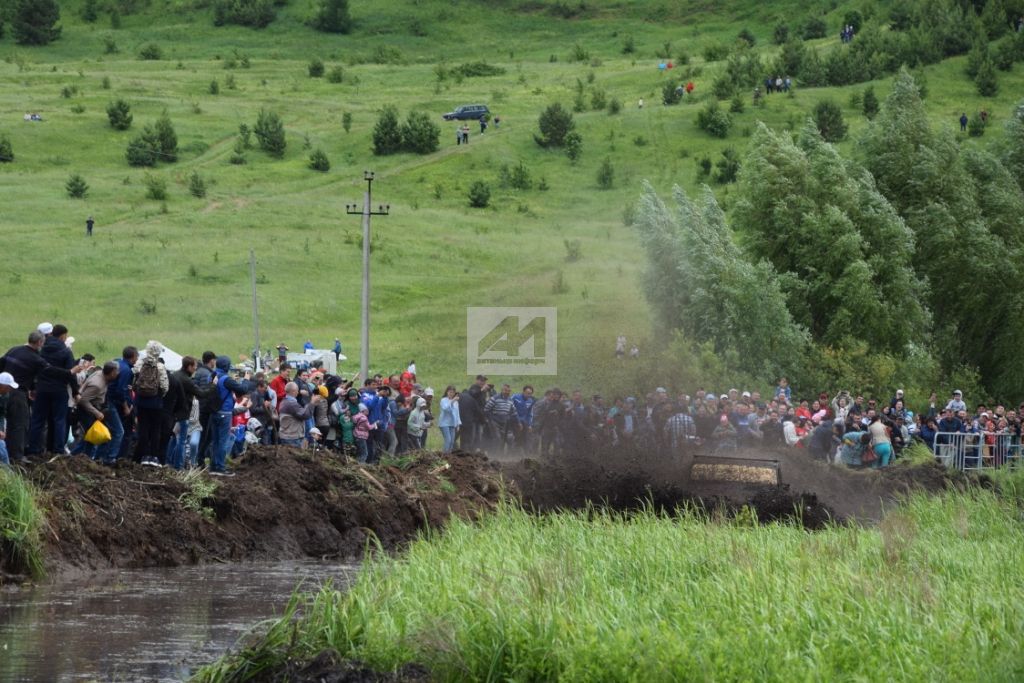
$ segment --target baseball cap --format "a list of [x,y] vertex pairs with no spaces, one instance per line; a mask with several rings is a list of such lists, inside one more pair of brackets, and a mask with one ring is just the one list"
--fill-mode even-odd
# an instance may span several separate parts
[[322,432],[317,428],[315,427],[309,430],[309,435],[314,435],[321,436]]
[[43,334],[48,335],[52,333],[53,329],[53,324],[49,322],[43,322],[38,325],[37,330]]
[[7,372],[2,372],[0,375],[0,385],[8,386],[16,390],[19,386],[15,381],[11,373]]
[[429,396],[430,397],[434,396],[434,392],[433,388],[429,387],[425,389],[424,394],[425,396]]
[[742,392],[742,397],[746,398],[750,398],[751,396],[751,395],[749,391],[746,391]]
[[962,395],[962,391],[958,389],[953,391],[953,395]]

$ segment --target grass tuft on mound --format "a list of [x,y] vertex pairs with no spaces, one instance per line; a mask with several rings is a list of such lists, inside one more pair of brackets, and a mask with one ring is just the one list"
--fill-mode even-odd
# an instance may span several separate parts
[[674,521],[648,512],[629,516],[592,510],[538,517],[509,506],[475,524],[454,520],[443,534],[422,538],[399,558],[372,558],[348,594],[328,588],[297,601],[262,641],[201,671],[198,681],[248,680],[258,672],[279,668],[288,659],[308,659],[327,648],[386,671],[414,661],[428,667],[436,681],[562,680],[585,681],[652,680],[1019,680],[1024,673],[1024,576],[1017,570],[1024,561],[1019,512],[1014,502],[980,490],[933,497],[916,494],[874,528],[836,526],[811,534],[791,524],[759,525],[749,514],[726,522],[691,511]]
[[37,580],[45,575],[42,552],[42,529],[45,521],[38,502],[38,492],[32,484],[16,472],[8,468],[0,467],[0,568],[18,573],[27,573]]

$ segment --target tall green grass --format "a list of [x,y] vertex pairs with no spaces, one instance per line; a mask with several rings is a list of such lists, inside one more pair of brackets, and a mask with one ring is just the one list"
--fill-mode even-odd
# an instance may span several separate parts
[[0,565],[18,572],[27,572],[34,578],[42,578],[45,574],[42,547],[42,531],[45,521],[38,502],[38,492],[32,484],[16,472],[8,468],[0,467],[0,550],[9,557],[0,558]]
[[[659,681],[672,680],[907,680],[1008,681],[1024,677],[1024,534],[1017,505],[983,490],[939,497],[915,496],[873,528],[838,526],[813,534],[791,525],[712,521],[692,511],[676,521],[647,513],[626,517],[613,513],[575,512],[539,517],[508,507],[476,524],[454,521],[442,535],[417,541],[401,558],[371,560],[348,594],[326,589],[304,601],[259,644],[201,671],[199,681],[243,680],[285,658],[310,656],[328,647],[387,671],[409,661],[426,665],[438,681],[485,680]],[[294,628],[286,625],[298,613]]]

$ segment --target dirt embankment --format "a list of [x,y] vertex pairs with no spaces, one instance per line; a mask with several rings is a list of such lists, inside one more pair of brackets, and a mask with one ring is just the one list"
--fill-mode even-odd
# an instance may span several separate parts
[[[324,454],[311,455],[298,449],[254,447],[234,466],[235,478],[216,478],[196,474],[197,485],[168,470],[129,464],[112,471],[83,458],[59,458],[27,468],[26,475],[40,488],[48,523],[44,533],[46,569],[51,573],[109,568],[172,566],[205,562],[297,558],[349,558],[361,556],[372,538],[389,550],[411,540],[421,528],[442,526],[452,513],[471,519],[498,503],[502,484],[499,470],[480,455],[457,454],[446,456],[423,454],[399,467],[364,467]],[[6,572],[19,572],[20,567],[0,567]],[[202,484],[216,483],[214,490],[202,489]]]

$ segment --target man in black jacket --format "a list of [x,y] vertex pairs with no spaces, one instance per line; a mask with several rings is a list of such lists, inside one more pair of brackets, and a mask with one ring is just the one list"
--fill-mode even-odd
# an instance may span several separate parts
[[76,367],[68,370],[51,366],[39,353],[43,346],[46,337],[36,329],[29,336],[26,344],[11,348],[0,359],[0,372],[9,372],[18,386],[8,397],[6,442],[11,459],[21,463],[29,462],[24,454],[29,425],[30,414],[28,401],[30,392],[34,390],[37,378],[44,377],[49,380],[63,381],[68,385],[76,381],[73,373],[81,369]]
[[[217,412],[220,402],[217,397],[217,391],[213,391],[206,398],[200,399],[199,418],[202,429],[196,460],[196,465],[201,468],[205,463],[205,455],[209,441],[210,433],[209,425],[211,416]],[[202,389],[214,383],[216,361],[217,355],[211,351],[205,351],[202,356],[202,363],[196,370],[193,377],[193,381],[198,388]]]
[[[47,450],[54,454],[64,455],[68,431],[67,418],[69,402],[68,388],[76,398],[78,393],[78,383],[74,375],[67,377],[52,377],[44,375],[37,378],[29,428],[29,440],[26,454],[30,456],[40,454]],[[57,323],[45,340],[40,352],[41,358],[54,368],[70,371],[77,366],[72,352],[66,345],[68,330],[66,326]],[[43,439],[48,433],[48,439]]]
[[189,428],[189,420],[194,399],[199,401],[200,405],[216,392],[216,385],[208,380],[204,386],[198,386],[194,379],[199,363],[194,357],[186,356],[182,359],[181,369],[170,374],[171,389],[173,393],[175,382],[180,387],[182,400],[177,405],[171,416],[172,420],[171,430],[177,424],[178,432],[177,439],[171,442],[168,451],[168,464],[175,469],[183,469],[185,462],[185,447],[188,442]]

